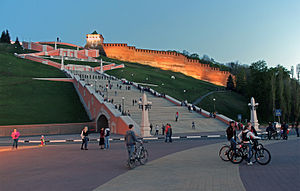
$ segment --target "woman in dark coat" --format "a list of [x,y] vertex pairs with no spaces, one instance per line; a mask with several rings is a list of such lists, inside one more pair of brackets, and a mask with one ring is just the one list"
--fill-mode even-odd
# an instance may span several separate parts
[[104,137],[105,133],[104,128],[101,128],[100,131],[100,139],[99,144],[101,149],[104,149]]

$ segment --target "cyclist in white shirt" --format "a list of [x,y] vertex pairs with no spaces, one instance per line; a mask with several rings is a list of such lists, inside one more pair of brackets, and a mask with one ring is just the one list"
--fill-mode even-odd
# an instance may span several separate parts
[[252,165],[252,161],[251,163],[250,160],[252,153],[251,149],[252,149],[251,143],[250,140],[253,139],[262,139],[259,137],[254,135],[251,131],[251,123],[248,123],[247,127],[246,125],[244,129],[244,130],[239,133],[238,137],[240,141],[241,143],[242,141],[242,143],[247,145],[249,150],[248,149],[248,154],[247,159],[248,165]]

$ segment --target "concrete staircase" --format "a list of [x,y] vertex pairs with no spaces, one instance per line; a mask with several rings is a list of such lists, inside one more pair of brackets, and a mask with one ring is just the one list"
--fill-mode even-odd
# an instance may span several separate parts
[[[173,133],[188,133],[205,132],[220,131],[224,131],[226,127],[226,124],[218,120],[212,118],[208,118],[204,117],[198,113],[194,112],[189,112],[187,107],[178,106],[163,98],[155,96],[146,91],[148,101],[152,102],[152,106],[149,112],[149,119],[153,126],[153,131],[156,125],[158,125],[161,134],[161,128],[162,124],[170,123],[173,129]],[[113,104],[117,104],[116,105],[118,109],[120,104],[122,108],[122,99],[124,96],[124,111],[127,112],[129,111],[131,117],[137,124],[141,124],[141,109],[138,108],[138,103],[142,95],[141,91],[130,85],[124,85],[121,81],[117,80],[110,80],[110,84],[112,84],[112,88],[106,92],[106,88],[105,88],[108,83],[108,79],[102,79],[103,76],[97,73],[93,72],[77,72],[78,74],[91,76],[92,75],[96,77],[96,81],[92,76],[92,79],[89,78],[89,83],[95,87],[96,84],[96,90],[100,91],[104,97],[108,97],[109,101],[113,99]],[[175,122],[175,116],[176,112],[179,112],[179,118],[177,122]],[[193,120],[196,128],[192,130],[192,124]],[[126,90],[126,86],[130,86],[130,90]],[[137,100],[137,103],[133,104],[133,100]],[[121,89],[119,88],[121,85]]]

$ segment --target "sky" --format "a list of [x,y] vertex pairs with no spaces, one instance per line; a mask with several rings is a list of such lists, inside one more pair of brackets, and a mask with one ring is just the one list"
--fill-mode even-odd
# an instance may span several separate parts
[[0,31],[8,29],[13,40],[18,36],[20,41],[55,41],[58,36],[62,41],[85,46],[85,35],[95,30],[104,36],[104,42],[120,42],[140,48],[160,50],[174,50],[181,51],[186,50],[191,53],[196,53],[201,56],[205,54],[222,63],[237,61],[243,64],[250,64],[259,60],[265,60],[270,68],[280,64],[290,70],[291,66],[295,66],[300,63],[300,0],[294,0],[191,0],[73,0],[53,0],[49,1],[39,0],[0,0]]

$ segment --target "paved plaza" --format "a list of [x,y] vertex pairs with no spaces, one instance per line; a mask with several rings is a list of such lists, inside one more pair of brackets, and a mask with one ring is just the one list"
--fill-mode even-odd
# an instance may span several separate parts
[[[227,143],[224,138],[214,139],[182,140],[176,140],[172,143],[165,143],[161,141],[149,141],[145,145],[149,152],[149,161],[146,165],[130,170],[126,167],[126,159],[127,155],[124,143],[120,142],[111,143],[111,150],[100,150],[98,144],[90,144],[88,151],[80,151],[80,144],[70,144],[48,145],[42,148],[36,146],[16,151],[6,150],[9,147],[0,147],[0,162],[0,190],[89,190],[104,190],[106,191],[115,190],[200,190],[298,190],[300,185],[299,176],[300,162],[299,139],[292,135],[288,141],[262,141],[266,148],[270,150],[272,157],[271,163],[265,166],[258,165],[248,166],[244,162],[239,165],[235,165],[229,162],[222,161],[218,156],[218,152],[223,143]],[[13,184],[9,183],[13,180]]]

